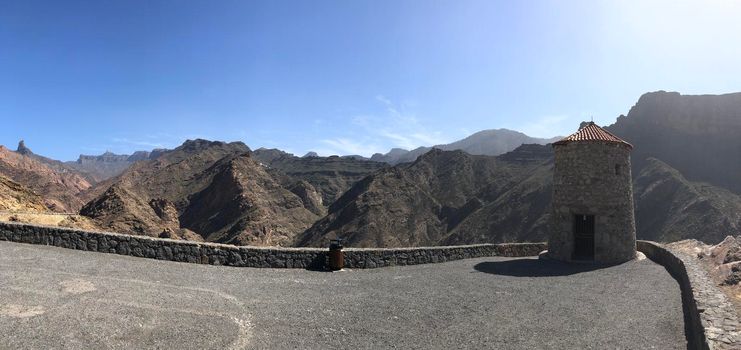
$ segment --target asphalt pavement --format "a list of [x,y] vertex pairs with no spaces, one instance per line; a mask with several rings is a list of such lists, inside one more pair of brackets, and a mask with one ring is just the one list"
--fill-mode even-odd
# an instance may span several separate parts
[[332,273],[291,269],[259,269],[187,264],[0,241],[0,349],[124,349],[160,348],[164,349],[375,348],[614,349],[686,349],[680,291],[677,283],[663,268],[647,259],[609,267],[574,266],[529,258],[479,258],[436,264],[336,272]]

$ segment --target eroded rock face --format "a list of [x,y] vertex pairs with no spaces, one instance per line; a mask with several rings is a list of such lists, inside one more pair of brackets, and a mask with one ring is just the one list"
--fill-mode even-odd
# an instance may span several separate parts
[[169,222],[177,223],[179,227],[178,213],[177,209],[172,202],[166,199],[162,198],[155,198],[150,200],[149,204],[154,211],[157,216],[164,221]]
[[54,211],[61,212],[76,212],[84,203],[82,194],[93,185],[88,180],[78,173],[65,167],[61,164],[51,164],[46,161],[42,157],[35,155],[25,148],[25,144],[20,144],[19,148],[23,153],[13,152],[0,145],[0,174],[25,187],[41,195],[44,201],[45,206]]
[[630,110],[627,116],[619,116],[615,124],[605,128],[634,145],[633,158],[633,171],[637,172],[644,168],[649,158],[656,158],[676,169],[690,181],[705,182],[728,189],[738,194],[741,193],[741,162],[739,158],[741,149],[741,93],[718,95],[684,95],[674,92],[661,91],[644,94]]
[[118,184],[114,184],[100,196],[87,204],[81,210],[79,214],[92,218],[103,227],[115,232],[153,236],[157,236],[162,229],[170,227],[172,223],[161,219],[146,199],[141,197],[127,188]]
[[1,175],[0,176],[0,210],[5,211],[38,212],[44,212],[48,210],[44,203],[42,198],[37,194],[17,183]]
[[30,155],[34,153],[27,147],[26,146],[24,140],[20,140],[18,145],[17,148],[16,152],[23,155]]
[[543,147],[542,157],[534,157],[533,147],[525,147],[528,156],[509,155],[505,158],[470,155],[460,151],[432,150],[414,162],[384,169],[358,182],[329,207],[329,213],[298,238],[296,245],[326,246],[331,239],[343,237],[350,247],[393,247],[533,240],[542,241],[545,237],[547,211],[550,195],[550,182],[552,163],[552,154],[549,147]]
[[728,236],[721,243],[711,246],[705,246],[703,254],[698,255],[711,261],[713,265],[718,266],[719,273],[724,277],[724,284],[729,285],[737,285],[741,278],[741,236],[736,237]]
[[208,187],[190,196],[188,205],[183,211],[181,217],[182,226],[200,234],[208,241],[246,245],[289,245],[297,233],[303,231],[319,218],[306,207],[301,198],[285,188],[248,154],[241,154],[237,156],[222,159],[208,171],[213,177]]
[[738,285],[741,280],[741,264],[733,264],[730,272],[727,276],[723,281],[723,284],[729,286],[733,286]]
[[[94,218],[103,226],[118,232],[170,238],[202,239],[207,241],[245,245],[288,245],[296,234],[318,219],[318,215],[305,206],[304,200],[287,189],[269,173],[267,169],[252,157],[248,148],[244,144],[191,140],[172,151],[165,152],[154,159],[138,163],[119,176],[107,191],[86,205],[81,214]],[[317,193],[308,186],[304,186],[307,203],[312,204],[311,199],[316,200]]]
[[[735,290],[741,292],[741,286],[738,285],[741,281],[741,236],[728,236],[718,244],[712,245],[706,244],[700,241],[692,239],[674,242],[667,244],[667,246],[685,253],[702,261],[712,277],[721,285],[731,287]],[[735,294],[734,298],[741,307],[741,294]]]
[[712,244],[721,242],[727,235],[741,235],[741,196],[719,187],[687,180],[680,172],[663,162],[652,158],[644,161],[645,166],[639,173],[634,182],[634,197],[636,209],[637,234],[640,239],[669,242],[692,238],[696,238]]
[[304,206],[312,212],[318,215],[322,215],[326,214],[326,210],[323,204],[321,194],[308,182],[303,180],[299,180],[287,189],[298,196],[302,201]]
[[732,304],[726,305],[729,312],[736,311],[736,316],[741,309],[741,257],[739,253],[741,249],[741,236],[728,236],[717,245],[709,245],[694,239],[684,240],[670,243],[665,245],[673,250],[684,253],[697,261],[699,267],[707,273],[708,281],[707,285],[691,286],[697,298],[698,291],[704,299],[700,301],[704,310],[702,317],[711,319],[712,331],[707,337],[718,340],[717,336],[726,332],[721,328],[732,328],[736,338],[739,328],[733,326],[720,310],[726,303],[722,296],[711,295],[710,290],[722,292]]

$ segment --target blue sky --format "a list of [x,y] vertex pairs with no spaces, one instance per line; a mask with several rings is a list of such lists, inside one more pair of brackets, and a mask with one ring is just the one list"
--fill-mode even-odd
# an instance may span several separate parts
[[274,146],[300,155],[313,149],[321,154],[370,154],[396,147],[408,148],[451,142],[479,130],[504,127],[543,137],[568,134],[591,115],[599,124],[611,124],[619,114],[625,114],[644,91],[668,90],[691,94],[711,94],[741,91],[741,2],[723,1],[392,1],[195,1],[70,1],[0,0],[0,143],[13,148],[21,137],[34,152],[64,160],[76,159],[78,154],[125,153],[159,147],[174,148],[188,137],[244,142],[253,148]]

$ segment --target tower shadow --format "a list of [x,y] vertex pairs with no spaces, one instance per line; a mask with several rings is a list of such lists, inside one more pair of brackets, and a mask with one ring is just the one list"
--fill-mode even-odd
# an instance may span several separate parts
[[483,262],[475,265],[474,268],[477,271],[496,275],[520,277],[542,277],[565,276],[592,271],[612,266],[614,265],[584,263],[569,263],[560,261],[545,259],[522,258],[522,259]]

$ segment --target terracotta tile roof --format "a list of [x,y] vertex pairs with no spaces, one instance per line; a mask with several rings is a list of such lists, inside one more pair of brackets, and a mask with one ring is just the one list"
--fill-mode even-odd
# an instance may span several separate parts
[[597,125],[593,122],[589,122],[575,133],[568,136],[554,143],[554,145],[561,145],[573,142],[588,142],[592,141],[611,142],[620,143],[625,145],[632,149],[632,145],[607,131]]

